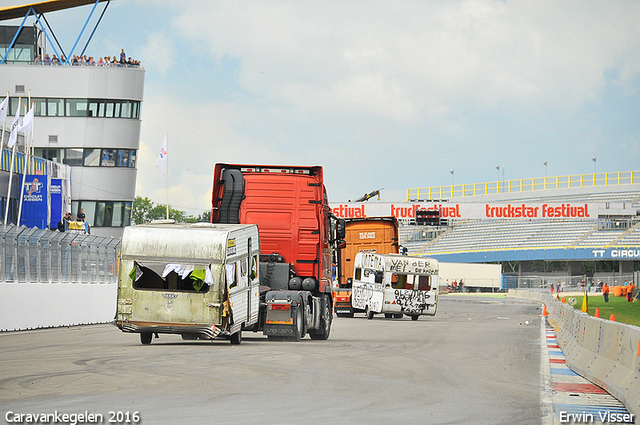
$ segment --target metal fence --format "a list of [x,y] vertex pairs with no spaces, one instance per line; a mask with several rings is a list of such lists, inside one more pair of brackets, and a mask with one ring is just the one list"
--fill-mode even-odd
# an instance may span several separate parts
[[563,283],[562,288],[565,292],[574,291],[599,291],[601,287],[600,281],[610,286],[621,286],[628,282],[634,282],[634,274],[624,274],[612,276],[598,276],[594,277],[576,276],[520,276],[516,277],[517,285],[513,288],[522,289],[546,290],[550,291],[553,284],[555,291],[559,283]]
[[121,239],[96,236],[72,231],[62,232],[44,229],[20,227],[11,224],[0,227],[0,283],[116,283],[118,276],[118,254]]

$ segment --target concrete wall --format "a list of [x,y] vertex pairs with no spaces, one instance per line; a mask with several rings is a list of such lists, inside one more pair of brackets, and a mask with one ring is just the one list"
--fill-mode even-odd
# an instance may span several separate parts
[[640,418],[640,327],[623,324],[593,317],[559,301],[549,294],[525,290],[510,290],[509,296],[542,302],[547,308],[549,322],[554,328],[556,339],[563,351],[568,366],[574,371],[598,385],[623,402],[630,413]]
[[39,283],[35,284],[19,283],[0,283],[0,298],[3,302],[3,306],[0,310],[0,331],[22,330],[40,328],[78,325],[96,323],[105,323],[114,319],[116,310],[117,298],[117,283],[111,283]]

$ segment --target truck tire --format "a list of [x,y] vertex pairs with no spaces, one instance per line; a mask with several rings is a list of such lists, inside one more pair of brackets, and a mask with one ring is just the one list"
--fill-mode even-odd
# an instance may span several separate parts
[[153,336],[154,335],[150,332],[142,332],[144,333],[140,333],[140,338],[141,342],[143,345],[147,345],[151,344]]
[[242,339],[242,331],[239,331],[235,333],[231,335],[230,335],[229,339],[231,344],[234,345],[238,345],[241,343]]
[[411,318],[412,321],[417,321],[419,317],[419,315],[412,315]]
[[291,339],[292,341],[299,342],[301,339],[304,332],[304,326],[302,310],[303,307],[301,303],[295,308],[294,325],[294,333]]
[[327,295],[325,295],[323,305],[324,303],[323,311],[322,328],[317,331],[309,332],[310,338],[313,340],[326,340],[329,338],[332,320],[333,316],[331,300]]
[[388,318],[392,318],[395,316],[391,313],[384,313],[385,318],[390,319]]
[[397,319],[402,319],[403,317],[403,313],[395,313],[397,314],[393,314],[393,317]]

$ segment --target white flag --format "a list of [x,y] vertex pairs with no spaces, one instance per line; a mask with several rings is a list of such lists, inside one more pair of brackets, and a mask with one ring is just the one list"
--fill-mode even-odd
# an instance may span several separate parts
[[5,121],[6,119],[9,102],[9,96],[8,94],[4,101],[0,104],[0,121]]
[[162,171],[166,168],[167,164],[167,137],[165,136],[163,144],[159,154],[159,156],[155,164],[156,168],[160,171]]
[[34,110],[33,106],[32,106],[28,113],[23,117],[22,124],[19,126],[18,131],[24,131],[22,132],[30,131],[32,130],[32,126],[34,115]]
[[20,107],[18,106],[14,119],[11,126],[9,141],[8,140],[7,147],[12,148],[16,142],[17,138],[17,134],[19,125],[20,111]]

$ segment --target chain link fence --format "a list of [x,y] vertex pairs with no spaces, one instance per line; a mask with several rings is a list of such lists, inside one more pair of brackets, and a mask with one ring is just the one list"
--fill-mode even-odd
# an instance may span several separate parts
[[11,224],[0,227],[0,282],[5,283],[117,283],[118,275],[118,254],[120,247],[120,239],[101,237],[73,231],[62,232],[44,229],[20,227]]

